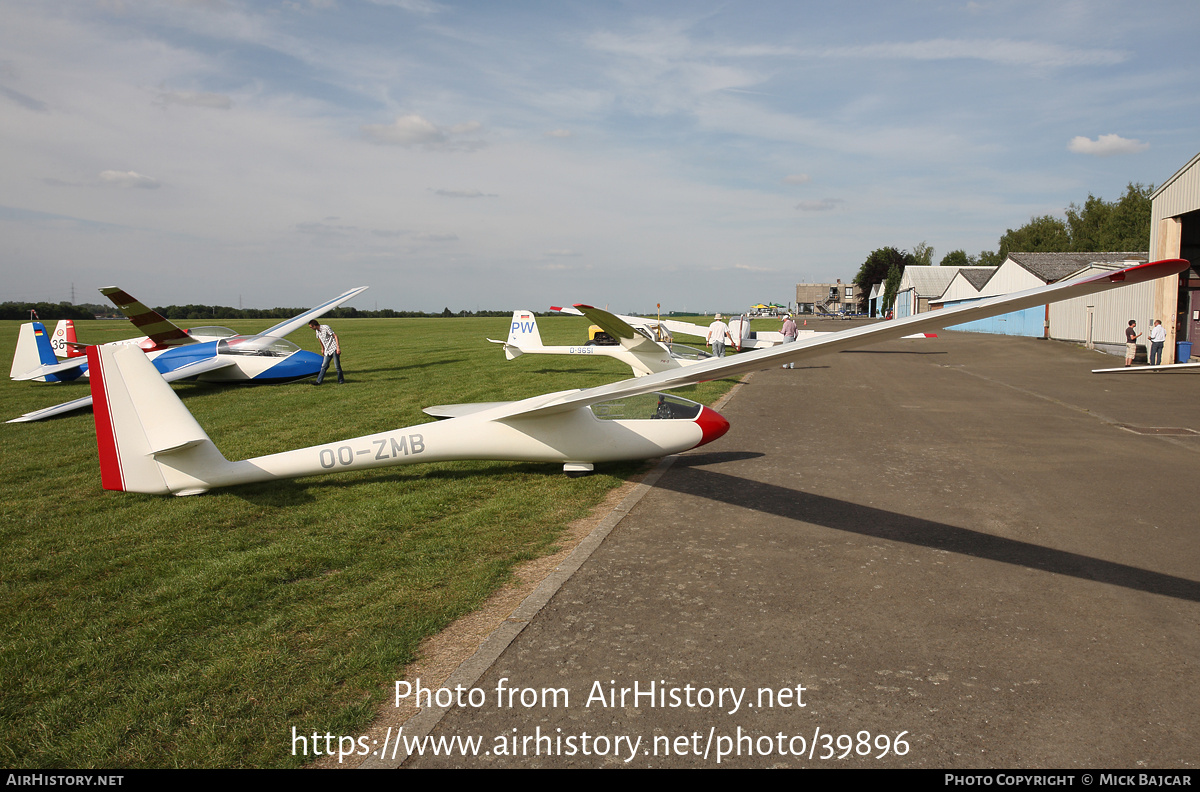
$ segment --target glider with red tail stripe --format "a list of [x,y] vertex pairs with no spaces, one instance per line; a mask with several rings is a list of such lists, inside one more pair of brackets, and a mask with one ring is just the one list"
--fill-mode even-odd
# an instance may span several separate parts
[[658,457],[693,448],[722,436],[729,429],[728,421],[711,409],[661,391],[800,360],[1119,287],[1182,272],[1189,262],[1173,259],[1143,265],[845,331],[592,388],[552,393],[512,402],[429,407],[425,412],[443,420],[236,462],[224,458],[140,350],[132,347],[103,347],[88,351],[97,362],[91,384],[97,403],[96,419],[103,487],[143,493],[189,495],[220,487],[395,465],[469,459],[506,460],[561,463],[568,474],[591,471],[595,463]]

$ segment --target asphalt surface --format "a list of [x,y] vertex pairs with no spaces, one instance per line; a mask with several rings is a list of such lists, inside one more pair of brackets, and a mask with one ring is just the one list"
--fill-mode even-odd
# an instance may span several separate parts
[[[478,756],[411,756],[405,767],[684,767],[1195,768],[1199,760],[1200,524],[1195,493],[1200,464],[1200,375],[1092,375],[1118,359],[1055,342],[951,332],[931,341],[901,341],[756,374],[722,411],[733,426],[725,438],[680,457],[476,681],[478,706],[453,707],[428,736],[482,738]],[[611,702],[611,691],[636,685],[657,695]],[[745,692],[739,704],[717,698],[722,687]],[[791,698],[758,701],[760,688]],[[672,706],[671,690],[694,706]],[[541,692],[563,688],[556,705]]]

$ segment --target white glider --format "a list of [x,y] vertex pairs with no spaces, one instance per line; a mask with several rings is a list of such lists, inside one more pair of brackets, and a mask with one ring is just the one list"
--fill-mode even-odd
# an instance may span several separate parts
[[140,350],[132,347],[92,347],[88,349],[102,484],[105,489],[157,494],[195,495],[217,487],[403,464],[460,459],[494,459],[561,463],[567,472],[587,472],[598,462],[651,458],[686,450],[721,437],[729,427],[724,418],[709,408],[658,391],[801,360],[964,322],[1176,274],[1191,265],[1177,258],[1142,265],[823,336],[592,388],[547,394],[513,402],[453,405],[428,408],[425,412],[448,419],[241,461],[227,461]]
[[[657,342],[679,347],[679,357],[689,358],[689,350],[708,356],[706,352],[673,344],[673,335],[691,335],[707,340],[709,327],[675,320],[610,314],[606,312],[598,312],[626,324],[638,332]],[[736,340],[735,347],[738,351],[769,348],[784,343],[785,338],[780,331],[754,331],[751,326],[751,320],[743,315],[730,317],[727,323],[731,337]],[[602,329],[612,335],[593,313],[600,311],[589,306],[577,305],[573,307],[552,306],[550,310],[569,315],[586,316]],[[542,354],[587,354],[576,347],[550,347]],[[832,331],[819,331],[798,328],[797,339],[801,340],[828,334]],[[902,337],[907,339],[936,338],[936,333],[915,333]],[[640,375],[636,367],[632,366],[636,375]],[[610,353],[596,353],[618,356]],[[512,359],[518,355],[512,355],[508,359]]]
[[634,375],[638,377],[691,365],[710,358],[709,353],[699,349],[657,340],[644,325],[634,326],[625,321],[627,317],[619,317],[603,310],[580,304],[572,312],[586,317],[617,341],[617,345],[606,345],[591,343],[575,346],[543,346],[536,319],[531,311],[514,311],[507,341],[488,340],[493,343],[502,344],[508,361],[525,354],[574,355],[615,358],[630,366]]

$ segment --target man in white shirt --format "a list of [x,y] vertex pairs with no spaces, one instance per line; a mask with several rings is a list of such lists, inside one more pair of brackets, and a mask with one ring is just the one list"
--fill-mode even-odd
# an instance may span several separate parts
[[314,319],[308,323],[310,328],[314,329],[317,338],[323,349],[323,361],[315,385],[321,385],[332,358],[334,362],[338,378],[338,384],[344,384],[345,381],[340,363],[340,345],[337,335],[329,326],[320,324]]
[[707,343],[711,346],[713,356],[719,358],[723,358],[725,353],[725,340],[727,337],[732,345],[734,343],[728,327],[722,319],[722,315],[719,313],[715,315],[715,321],[709,326],[707,338]]
[[1163,348],[1166,336],[1161,320],[1155,320],[1153,328],[1149,335],[1149,339],[1151,346],[1149,357],[1149,365],[1161,365]]

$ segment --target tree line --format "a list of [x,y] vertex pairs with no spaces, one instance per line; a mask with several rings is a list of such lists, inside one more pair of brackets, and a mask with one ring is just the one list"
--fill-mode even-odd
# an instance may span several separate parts
[[[1000,266],[1011,252],[1145,252],[1149,245],[1152,185],[1129,183],[1124,195],[1116,201],[1109,202],[1090,194],[1082,205],[1070,204],[1063,219],[1048,214],[1034,218],[1018,229],[1009,229],[1000,237],[997,250],[971,255],[961,249],[950,251],[939,262],[939,266]],[[870,253],[854,279],[862,310],[866,309],[872,286],[882,281],[885,285],[882,304],[884,310],[890,309],[905,267],[912,265],[931,266],[934,249],[922,241],[914,246],[911,252],[893,247],[883,247]]]

